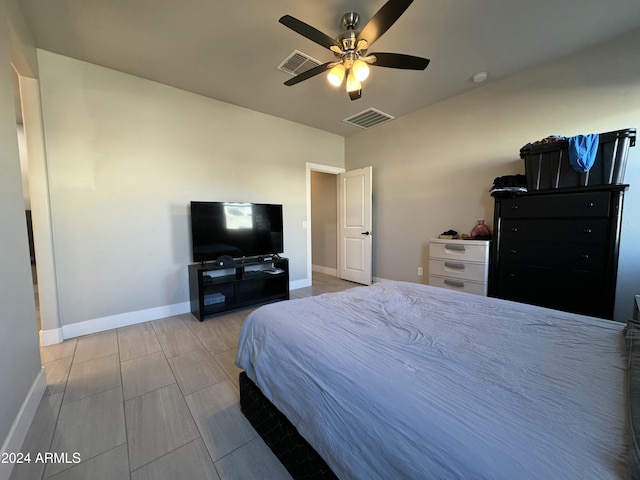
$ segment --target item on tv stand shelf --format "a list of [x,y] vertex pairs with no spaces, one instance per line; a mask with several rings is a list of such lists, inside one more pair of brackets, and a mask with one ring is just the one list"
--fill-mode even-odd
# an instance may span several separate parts
[[262,272],[275,275],[275,274],[279,274],[284,272],[284,270],[280,268],[266,268],[268,269],[263,269]]
[[235,266],[235,261],[232,256],[224,255],[217,258],[215,263],[219,266],[229,266],[227,267]]
[[206,306],[223,303],[225,302],[225,295],[224,295],[220,293],[215,293],[211,294],[208,294],[204,296],[204,305]]

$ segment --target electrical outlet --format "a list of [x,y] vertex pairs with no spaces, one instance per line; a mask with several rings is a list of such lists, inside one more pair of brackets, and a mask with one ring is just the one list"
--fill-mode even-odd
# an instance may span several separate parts
[[418,276],[422,276],[423,274],[423,267],[418,267]]

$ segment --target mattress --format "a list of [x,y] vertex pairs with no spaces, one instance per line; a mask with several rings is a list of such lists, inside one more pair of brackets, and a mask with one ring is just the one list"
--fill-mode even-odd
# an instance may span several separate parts
[[236,363],[287,418],[341,479],[407,478],[459,479],[628,479],[627,456],[631,445],[628,416],[627,371],[623,324],[527,305],[410,283],[385,281],[371,286],[264,306],[249,315],[240,334]]

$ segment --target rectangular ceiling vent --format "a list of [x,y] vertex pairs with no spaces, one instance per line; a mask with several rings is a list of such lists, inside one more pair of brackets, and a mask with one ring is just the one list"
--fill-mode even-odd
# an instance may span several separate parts
[[343,120],[345,122],[363,129],[367,129],[385,122],[396,119],[394,117],[374,108],[370,108]]
[[320,62],[305,54],[295,49],[281,64],[277,66],[278,69],[294,76],[302,73],[321,64]]

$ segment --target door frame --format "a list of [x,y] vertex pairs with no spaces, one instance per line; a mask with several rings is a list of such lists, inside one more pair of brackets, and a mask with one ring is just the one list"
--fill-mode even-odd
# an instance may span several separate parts
[[[311,172],[313,171],[338,175],[347,171],[345,168],[326,165],[307,162],[306,165],[306,219],[304,222],[303,229],[306,225],[307,260],[306,265],[306,281],[304,286],[312,286],[312,242],[311,201]],[[339,250],[337,254],[339,257]]]
[[28,172],[30,189],[31,207],[33,214],[33,229],[38,281],[38,295],[41,323],[41,329],[39,333],[40,345],[44,346],[60,343],[64,340],[59,309],[57,280],[53,239],[52,221],[48,170],[45,145],[44,128],[40,91],[40,83],[38,79],[24,76],[14,66],[19,82],[21,104],[28,161]]

